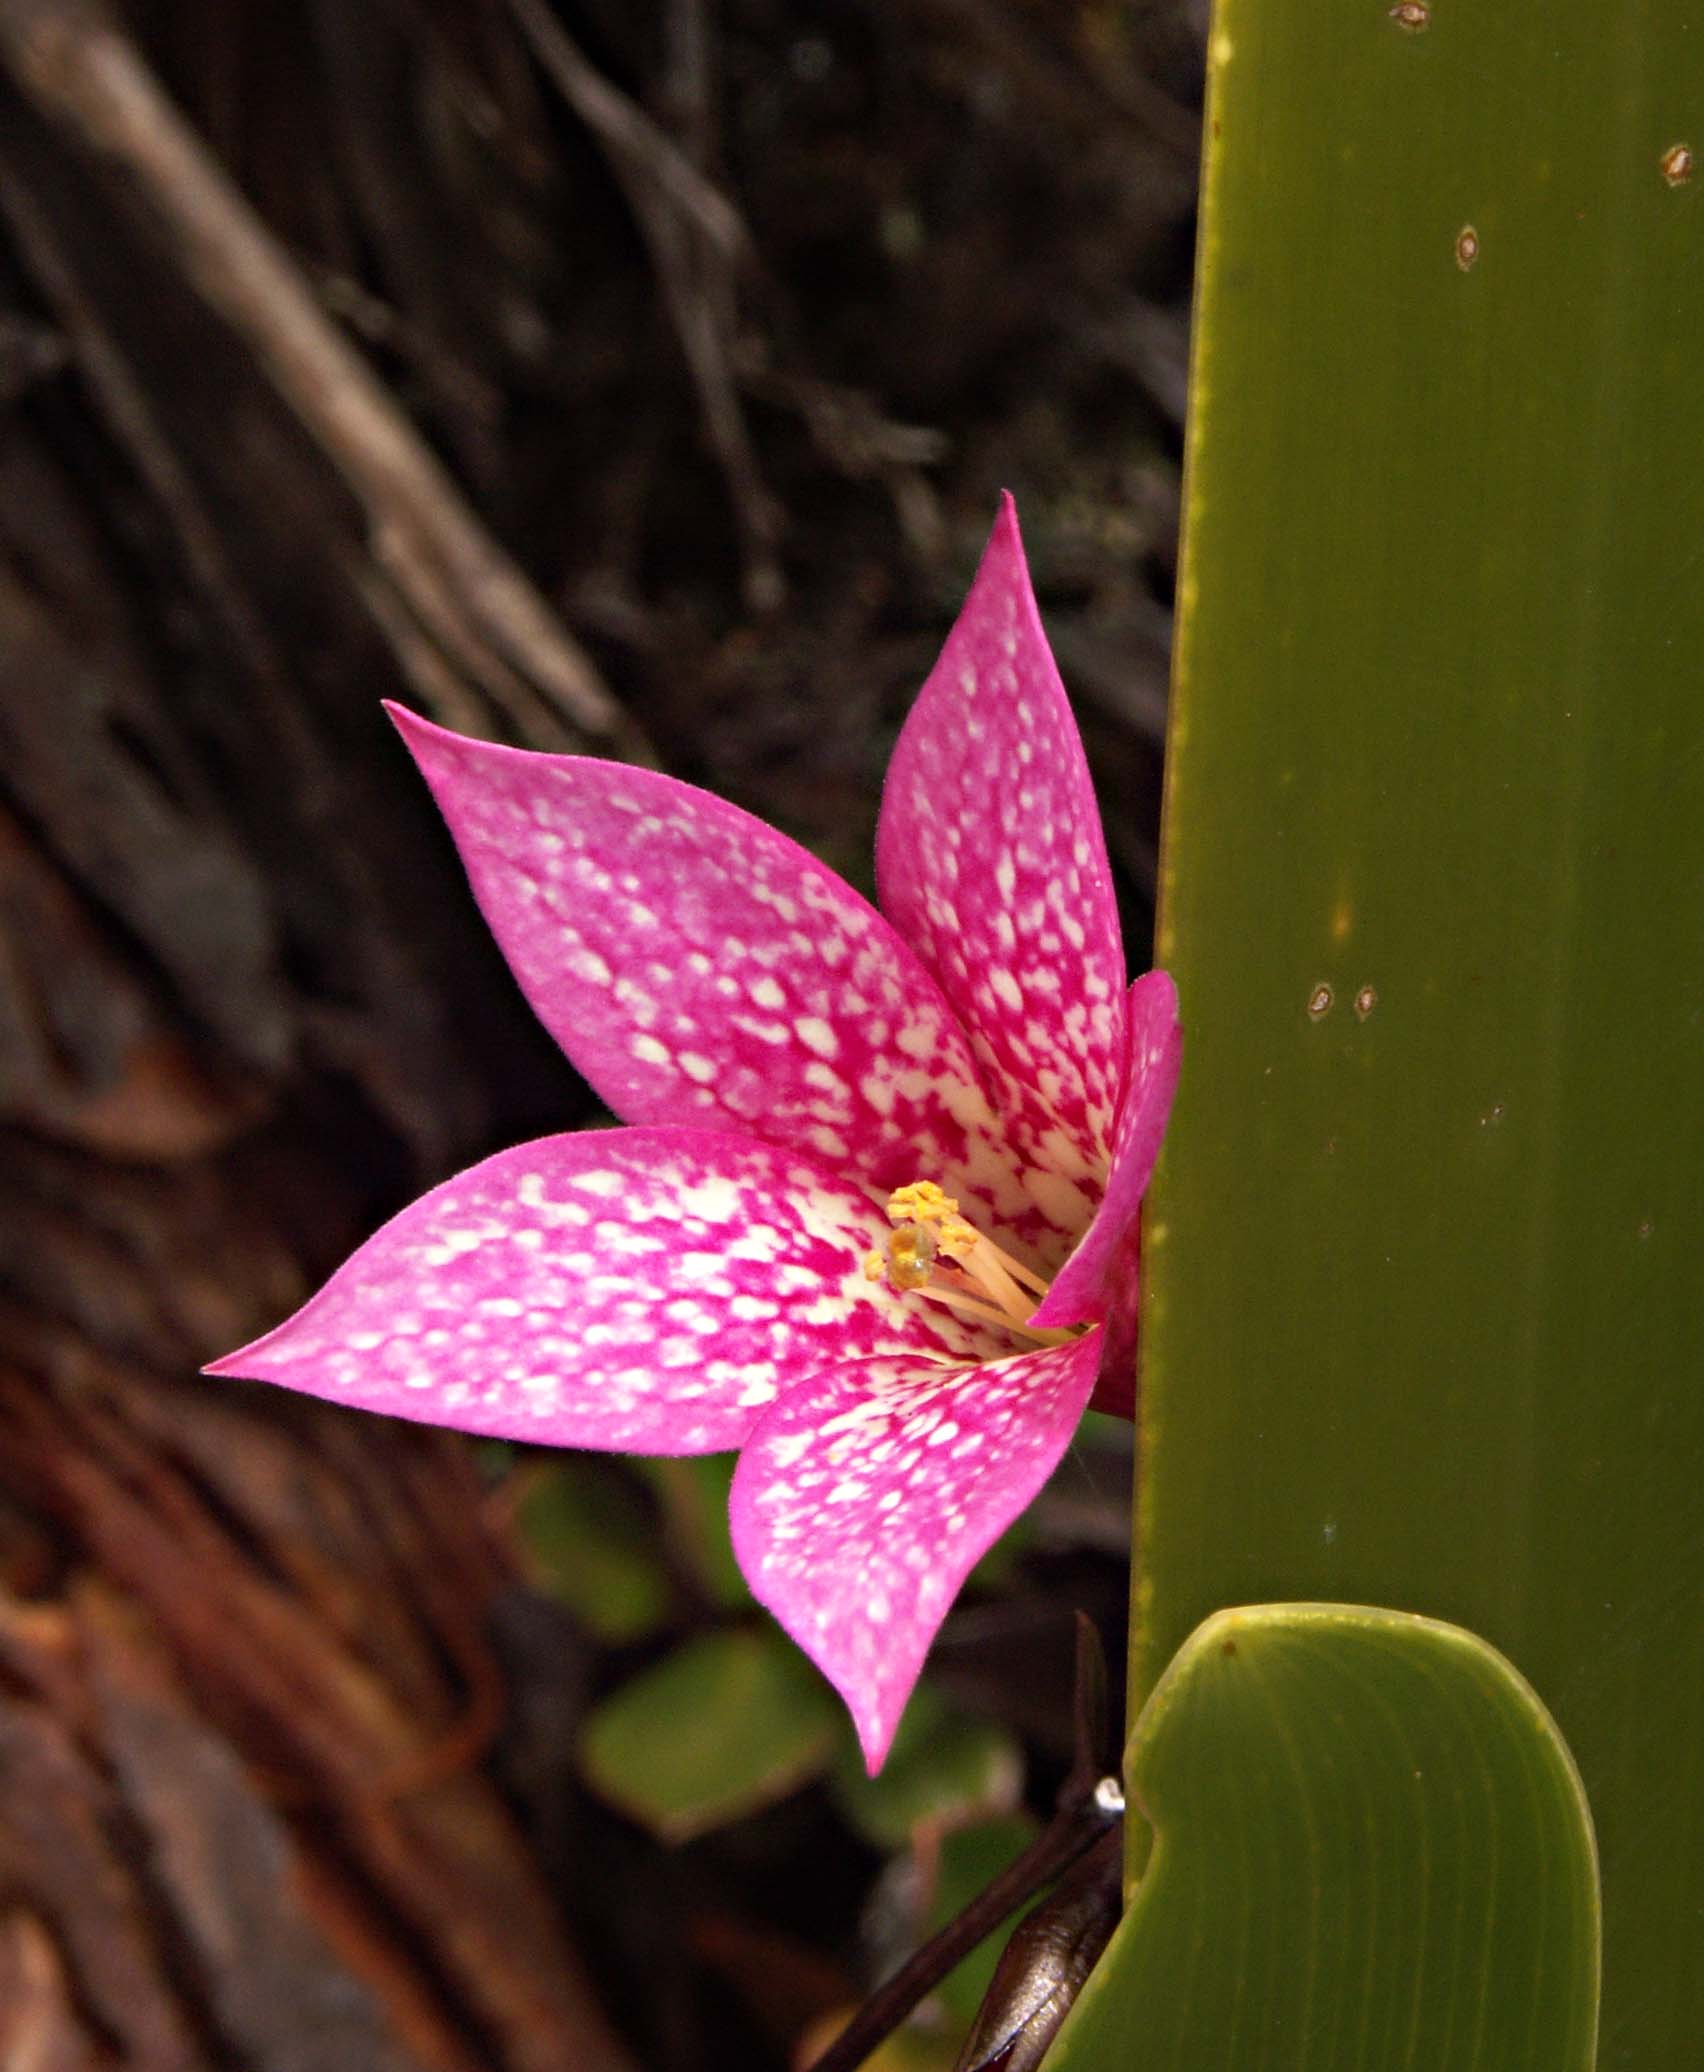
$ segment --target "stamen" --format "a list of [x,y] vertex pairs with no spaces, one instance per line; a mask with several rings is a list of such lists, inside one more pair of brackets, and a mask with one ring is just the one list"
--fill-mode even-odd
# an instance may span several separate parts
[[895,1228],[883,1249],[871,1252],[863,1263],[866,1279],[886,1279],[895,1289],[917,1292],[958,1312],[1042,1343],[1060,1343],[1076,1335],[1075,1330],[1047,1331],[1031,1329],[1029,1322],[1049,1282],[993,1242],[960,1214],[959,1203],[933,1181],[919,1180],[892,1192],[885,1209]]
[[980,1243],[960,1260],[966,1273],[988,1290],[1007,1314],[1026,1318],[1038,1305],[1027,1296],[1007,1268],[1004,1255],[991,1243]]
[[921,1291],[927,1298],[962,1315],[991,1324],[1037,1343],[1049,1345],[1063,1343],[1079,1335],[1077,1329],[1035,1329],[1006,1311],[998,1309],[936,1283],[932,1283]]
[[1050,1282],[1023,1264],[1010,1254],[992,1244],[992,1240],[982,1240],[988,1251],[997,1255],[1004,1268],[1013,1278],[1034,1291],[1039,1299],[1050,1290]]

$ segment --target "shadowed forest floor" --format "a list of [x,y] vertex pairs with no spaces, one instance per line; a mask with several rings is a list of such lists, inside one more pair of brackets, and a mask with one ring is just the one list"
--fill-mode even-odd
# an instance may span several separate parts
[[[686,1645],[761,1633],[717,1539],[717,1471],[551,1461],[195,1378],[197,1365],[277,1320],[383,1215],[472,1157],[600,1112],[519,1000],[378,701],[387,695],[493,739],[648,758],[779,823],[866,890],[879,782],[896,730],[965,589],[1003,485],[1017,492],[1042,610],[1084,727],[1138,969],[1151,925],[1193,228],[1200,24],[1166,0],[304,0],[0,0],[0,1364],[0,2063],[167,2072],[579,2072],[787,2065],[813,2024],[856,2001],[965,1880],[1010,1856],[1068,1761],[1073,1609],[1122,1645],[1129,1460],[1114,1429],[1095,1429],[945,1629],[908,1785],[872,1802],[796,1685],[704,1717],[743,1801],[709,1809],[687,1780],[612,1777],[581,1738],[598,1707]],[[950,2064],[962,1994],[936,2007],[907,2064]]]

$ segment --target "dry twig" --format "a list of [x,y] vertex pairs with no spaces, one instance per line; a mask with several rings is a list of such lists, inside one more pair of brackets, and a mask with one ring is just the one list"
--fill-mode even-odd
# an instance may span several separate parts
[[[740,532],[746,600],[756,610],[773,610],[785,593],[777,552],[777,507],[762,477],[735,378],[733,267],[749,248],[739,215],[691,160],[641,109],[598,73],[542,0],[509,0],[510,9],[540,65],[601,144],[624,190],[647,245],[698,396],[707,435],[725,476]],[[694,126],[703,138],[702,109]]]
[[535,735],[570,732],[635,761],[655,761],[642,733],[611,697],[591,663],[520,569],[486,531],[449,477],[358,354],[325,316],[294,264],[180,115],[135,47],[94,0],[0,0],[0,56],[32,103],[59,128],[121,167],[171,233],[171,250],[195,288],[252,347],[277,389],[337,468],[366,511],[373,556],[421,626],[487,696]]

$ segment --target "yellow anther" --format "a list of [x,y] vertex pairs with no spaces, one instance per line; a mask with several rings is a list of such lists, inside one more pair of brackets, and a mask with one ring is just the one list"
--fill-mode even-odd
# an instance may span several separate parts
[[931,1230],[939,1253],[953,1260],[964,1260],[980,1241],[978,1231],[959,1214],[959,1203],[933,1181],[917,1181],[892,1192],[886,1206],[888,1216],[897,1226]]
[[950,1218],[957,1218],[959,1204],[955,1199],[948,1197],[937,1183],[925,1180],[909,1184],[894,1191],[887,1201],[886,1212],[890,1220],[896,1224],[908,1222],[923,1225],[946,1222]]

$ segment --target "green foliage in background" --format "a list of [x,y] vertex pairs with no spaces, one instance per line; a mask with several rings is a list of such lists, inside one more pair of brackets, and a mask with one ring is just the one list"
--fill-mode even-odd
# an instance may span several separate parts
[[578,1759],[588,1781],[607,1799],[665,1841],[682,1842],[776,1800],[824,1768],[841,1732],[840,1707],[825,1682],[776,1628],[725,1628],[693,1639],[626,1684],[592,1712],[581,1733]]
[[1597,2006],[1598,1918],[1591,1828],[1576,1771],[1532,1691],[1490,1649],[1455,1627],[1354,1607],[1272,1605],[1219,1613],[1193,1636],[1156,1687],[1133,1733],[1127,1774],[1155,1837],[1145,1874],[1111,1946],[1048,2061],[1049,2072],[1140,2066],[1143,2072],[1592,2072]]
[[538,1585],[571,1608],[597,1638],[612,1645],[638,1641],[662,1628],[671,1613],[673,1595],[667,1571],[658,1554],[652,1523],[632,1486],[598,1462],[572,1455],[542,1463],[524,1479],[515,1507],[515,1526]]
[[1704,386],[1697,367],[1704,307],[1704,16],[1664,0],[1387,6],[1380,0],[1220,0],[1214,33],[1159,959],[1177,975],[1188,1033],[1184,1082],[1146,1229],[1135,1703],[1200,1619],[1221,1605],[1306,1597],[1413,1608],[1483,1633],[1529,1676],[1579,1760],[1601,1843],[1604,1909],[1603,2072],[1684,2072],[1704,2035],[1704,1499],[1704,1158]]
[[938,1834],[990,1813],[1009,1813],[1019,1805],[1024,1764],[1018,1743],[1005,1727],[958,1710],[927,1680],[915,1689],[881,1773],[869,1776],[854,1737],[845,1737],[834,1770],[834,1790],[841,1812],[853,1829],[876,1848],[893,1849],[909,1845],[921,1830]]
[[754,1603],[733,1554],[728,1517],[728,1499],[737,1458],[731,1454],[640,1458],[632,1465],[649,1482],[657,1498],[666,1542],[695,1591],[712,1606],[735,1611],[749,1608]]

